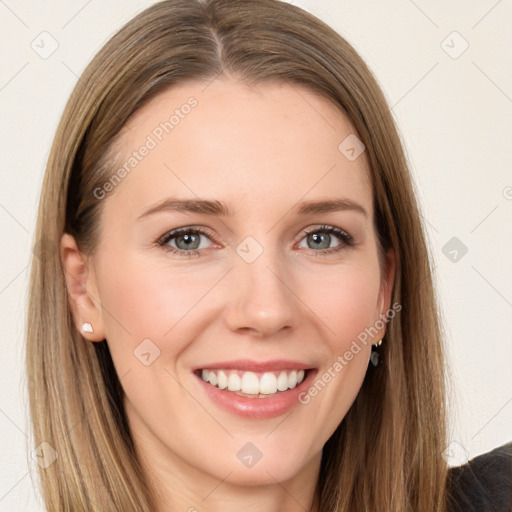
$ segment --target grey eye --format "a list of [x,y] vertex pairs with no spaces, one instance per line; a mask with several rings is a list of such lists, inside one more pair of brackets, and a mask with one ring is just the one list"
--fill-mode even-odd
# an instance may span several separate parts
[[175,237],[174,240],[177,248],[183,250],[191,249],[194,250],[199,249],[201,236],[202,235],[193,233],[185,233],[187,234],[182,234]]
[[327,233],[318,232],[320,233],[315,233],[309,234],[306,238],[308,243],[313,244],[309,246],[309,248],[316,249],[325,249],[330,247],[331,240],[332,236]]

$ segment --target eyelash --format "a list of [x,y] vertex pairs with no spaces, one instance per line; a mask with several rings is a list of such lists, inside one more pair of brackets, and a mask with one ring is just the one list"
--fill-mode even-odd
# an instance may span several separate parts
[[[203,235],[210,239],[214,238],[211,233],[203,228],[195,228],[187,227],[185,228],[179,228],[165,234],[156,241],[157,245],[166,251],[170,252],[174,255],[183,256],[188,258],[200,256],[200,250],[194,250],[186,251],[166,245],[172,240],[184,234]],[[324,225],[305,230],[300,241],[311,234],[316,233],[322,233],[333,234],[343,242],[338,247],[325,249],[318,251],[312,250],[315,257],[320,257],[327,256],[334,253],[337,253],[350,247],[355,246],[355,242],[352,236],[345,231],[333,226]]]

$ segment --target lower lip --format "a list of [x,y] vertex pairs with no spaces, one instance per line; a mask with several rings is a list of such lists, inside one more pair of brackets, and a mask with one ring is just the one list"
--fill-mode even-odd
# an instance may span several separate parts
[[286,413],[300,403],[298,398],[300,394],[308,389],[312,380],[317,372],[317,370],[308,370],[305,378],[302,383],[292,389],[282,392],[260,398],[257,396],[250,398],[238,395],[226,389],[222,390],[217,387],[205,382],[200,376],[194,375],[199,381],[208,396],[220,407],[234,414],[245,418],[260,419],[266,419],[280,416]]

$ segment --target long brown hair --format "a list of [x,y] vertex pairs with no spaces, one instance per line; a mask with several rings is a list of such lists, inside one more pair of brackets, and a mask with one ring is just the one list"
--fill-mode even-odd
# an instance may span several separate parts
[[59,241],[64,232],[74,235],[81,251],[91,255],[98,244],[98,228],[103,202],[93,194],[113,173],[109,155],[120,129],[141,106],[164,89],[193,80],[211,81],[224,72],[250,84],[277,81],[300,85],[331,100],[349,119],[366,147],[374,196],[375,221],[382,249],[393,248],[397,264],[392,300],[403,308],[389,324],[381,350],[385,364],[367,374],[356,400],[337,430],[324,446],[320,474],[316,489],[321,512],[402,511],[441,512],[444,508],[447,466],[441,455],[445,446],[445,390],[441,331],[432,280],[430,259],[414,190],[401,142],[384,96],[370,70],[347,41],[321,21],[296,6],[276,0],[168,0],[153,5],[134,18],[109,40],[82,74],[66,106],[56,134],[46,170],[39,209],[29,299],[27,335],[27,366],[31,412],[36,445],[46,441],[59,455],[54,463],[40,470],[42,492],[49,511],[152,511],[155,502],[133,445],[122,404],[122,388],[105,343],[87,343],[74,327],[59,252]]

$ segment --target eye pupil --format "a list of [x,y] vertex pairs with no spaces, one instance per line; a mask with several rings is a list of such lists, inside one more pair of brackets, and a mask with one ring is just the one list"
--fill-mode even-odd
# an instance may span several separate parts
[[[197,249],[199,240],[199,236],[195,234],[185,234],[178,237],[176,237],[176,245],[177,245],[179,249]],[[180,241],[184,241],[184,245],[180,247]],[[196,244],[197,245],[193,246],[195,242]]]
[[320,246],[317,245],[316,248],[324,249],[328,247],[329,249],[331,236],[327,233],[314,233],[309,235],[309,239],[315,244],[320,244]]

